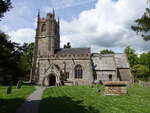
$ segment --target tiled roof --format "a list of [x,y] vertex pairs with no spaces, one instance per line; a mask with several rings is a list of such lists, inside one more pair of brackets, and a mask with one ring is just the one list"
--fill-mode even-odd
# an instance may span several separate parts
[[130,67],[126,54],[115,54],[114,57],[115,57],[116,65],[118,68],[130,68]]
[[75,55],[86,54],[90,54],[91,52],[90,48],[63,48],[59,49],[57,52],[56,50],[56,55],[65,55],[63,54],[71,55]]
[[96,66],[95,67],[96,70],[112,70],[116,68],[130,68],[130,66],[127,58],[125,54],[101,54],[97,53],[95,54],[96,53],[92,54],[92,58],[93,62]]

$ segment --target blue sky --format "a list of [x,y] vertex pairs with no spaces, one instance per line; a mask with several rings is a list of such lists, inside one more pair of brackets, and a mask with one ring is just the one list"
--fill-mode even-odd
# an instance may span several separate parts
[[59,15],[60,18],[61,26],[60,35],[61,33],[61,46],[69,41],[73,47],[91,47],[92,52],[97,52],[102,49],[110,49],[120,53],[123,52],[124,48],[130,45],[131,46],[137,49],[138,53],[149,51],[150,49],[150,42],[143,41],[141,37],[137,35],[129,28],[134,24],[134,20],[142,16],[145,10],[146,5],[144,0],[12,0],[13,9],[6,13],[4,18],[0,22],[0,30],[7,32],[11,36],[11,40],[22,44],[25,42],[33,42],[34,40],[36,24],[36,18],[38,10],[40,9],[41,15],[43,18],[47,12],[51,12],[53,7],[55,8],[56,14],[56,19]]
[[41,16],[45,16],[47,12],[51,12],[53,8],[55,8],[56,14],[56,19],[58,16],[62,19],[70,21],[72,18],[76,18],[80,12],[84,11],[82,10],[87,10],[95,7],[95,4],[97,0],[12,0],[12,3],[13,9],[10,10],[10,12],[6,13],[4,18],[3,19],[0,24],[1,25],[9,26],[11,29],[16,30],[19,28],[25,28],[29,27],[31,28],[35,28],[35,26],[34,25],[38,10],[40,10],[41,14]]

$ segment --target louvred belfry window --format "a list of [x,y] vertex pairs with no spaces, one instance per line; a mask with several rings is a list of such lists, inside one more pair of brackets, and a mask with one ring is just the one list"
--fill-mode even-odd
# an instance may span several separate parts
[[42,24],[42,26],[41,31],[44,32],[46,31],[46,24]]

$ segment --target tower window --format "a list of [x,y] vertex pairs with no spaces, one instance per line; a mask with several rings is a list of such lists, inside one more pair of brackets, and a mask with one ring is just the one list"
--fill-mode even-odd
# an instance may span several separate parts
[[82,66],[80,65],[76,65],[74,71],[75,69],[75,78],[82,78],[83,71],[82,70]]
[[46,31],[46,24],[42,24],[42,26],[41,31],[44,32]]

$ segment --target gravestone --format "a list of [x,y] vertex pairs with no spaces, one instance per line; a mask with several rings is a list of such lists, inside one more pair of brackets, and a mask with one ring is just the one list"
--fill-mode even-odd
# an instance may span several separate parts
[[17,89],[21,88],[22,82],[23,81],[19,80],[16,87]]
[[0,98],[0,104],[2,104],[2,100]]
[[7,87],[7,94],[11,94],[12,92],[12,86],[11,85]]
[[2,99],[0,99],[0,104],[3,104],[4,102],[4,100]]
[[125,81],[107,81],[109,82],[105,82],[104,86],[105,85],[104,95],[123,95],[127,94],[127,82]]
[[138,84],[143,87],[150,87],[150,82],[148,81],[143,81],[139,80]]

